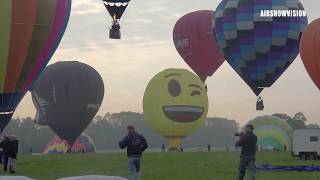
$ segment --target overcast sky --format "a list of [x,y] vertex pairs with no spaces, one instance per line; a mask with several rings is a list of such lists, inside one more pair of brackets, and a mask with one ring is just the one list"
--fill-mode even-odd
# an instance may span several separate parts
[[[159,72],[167,68],[184,68],[189,69],[177,52],[172,41],[172,30],[176,21],[185,14],[197,10],[208,9],[214,11],[220,1],[214,0],[132,0],[122,20],[122,40],[111,40],[107,38],[111,21],[101,0],[73,0],[72,11],[68,27],[59,48],[50,62],[51,63],[59,61],[76,60],[88,64],[96,69],[103,78],[105,86],[105,98],[98,114],[102,115],[107,112],[133,111],[142,112],[142,99],[145,88],[150,79]],[[207,79],[210,106],[208,116],[224,117],[237,120],[241,125],[258,115],[281,112],[293,115],[297,112],[303,112],[311,122],[320,122],[320,92],[309,77],[299,56],[280,79],[270,88],[264,90],[262,94],[265,102],[265,111],[261,112],[255,111],[255,96],[250,89],[231,68],[226,61],[215,74]],[[35,110],[29,92],[20,104],[15,113],[15,117],[34,116]],[[318,18],[319,0],[302,0],[310,21]]]

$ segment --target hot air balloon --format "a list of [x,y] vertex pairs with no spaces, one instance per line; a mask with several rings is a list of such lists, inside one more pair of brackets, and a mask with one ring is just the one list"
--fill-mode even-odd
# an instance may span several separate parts
[[[297,0],[258,1],[254,0],[223,0],[219,5],[213,18],[213,28],[217,43],[224,55],[226,59],[231,66],[248,85],[257,96],[261,93],[264,88],[269,87],[277,80],[295,59],[299,52],[299,44],[301,35],[303,30],[307,24],[307,16],[293,17],[282,17],[262,16],[260,13],[267,9],[274,10],[304,10],[302,4]],[[263,104],[257,104],[257,110],[263,110]]]
[[206,117],[208,110],[208,99],[206,90],[202,82],[196,75],[187,70],[181,69],[166,69],[153,77],[148,84],[145,91],[143,99],[143,108],[145,119],[149,125],[164,137],[168,138],[169,150],[176,151],[181,142],[181,139],[189,135],[202,125]]
[[300,54],[306,69],[313,81],[320,90],[320,50],[319,52],[320,46],[320,18],[319,18],[310,23],[306,28],[302,36],[302,37],[300,45]]
[[44,152],[42,153],[47,154],[64,154],[68,152],[69,149],[71,153],[91,153],[95,152],[96,148],[96,147],[92,140],[87,134],[83,133],[82,133],[73,145],[71,149],[70,149],[68,144],[65,140],[61,140],[58,136],[53,137],[46,146]]
[[95,69],[85,64],[74,61],[67,61],[65,62],[59,62],[48,66],[34,84],[31,91],[32,97],[36,101],[32,101],[36,104],[37,112],[41,121],[46,123],[61,139],[66,140],[71,147],[75,141],[91,121],[99,109],[103,99],[104,93],[104,84],[102,78]]
[[259,116],[248,122],[248,124],[250,124],[254,126],[254,133],[257,135],[258,139],[258,143],[257,143],[260,148],[267,150],[275,150],[273,149],[282,150],[290,150],[291,144],[291,139],[292,129],[290,125],[285,121],[280,119],[280,118],[273,116]]
[[215,37],[212,32],[212,17],[215,12],[208,10],[202,10],[198,11],[192,12],[180,18],[176,23],[173,30],[173,40],[176,48],[178,52],[183,59],[200,78],[204,83],[208,76],[212,76],[217,69],[221,66],[224,61],[224,57],[220,51],[217,47]]
[[16,108],[21,100],[29,89],[33,82],[40,74],[56,50],[61,40],[66,28],[69,18],[71,6],[71,0],[21,0],[17,1],[13,0],[2,0],[0,3],[0,85],[0,131],[2,131],[10,120]]
[[110,39],[121,39],[120,23],[120,19],[129,4],[130,0],[103,0],[103,2],[112,19],[112,25],[110,29],[109,36]]

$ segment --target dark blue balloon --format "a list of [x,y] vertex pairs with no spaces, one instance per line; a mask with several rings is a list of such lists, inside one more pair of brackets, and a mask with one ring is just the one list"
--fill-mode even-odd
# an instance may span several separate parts
[[263,16],[266,11],[261,10],[291,10],[286,12],[290,13],[305,12],[302,4],[297,0],[222,0],[216,10],[215,16],[213,18],[213,27],[218,46],[224,54],[225,58],[232,67],[249,86],[254,92],[258,96],[265,87],[270,87],[283,73],[295,59],[299,52],[299,44],[303,29],[307,26],[308,21],[306,16],[284,17],[274,16]]

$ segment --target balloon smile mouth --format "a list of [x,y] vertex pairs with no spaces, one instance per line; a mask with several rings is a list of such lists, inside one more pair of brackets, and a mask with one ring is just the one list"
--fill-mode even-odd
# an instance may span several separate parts
[[181,123],[187,123],[195,121],[199,119],[202,115],[204,111],[204,109],[203,107],[195,106],[184,106],[180,105],[182,106],[163,106],[163,111],[167,118],[173,121]]

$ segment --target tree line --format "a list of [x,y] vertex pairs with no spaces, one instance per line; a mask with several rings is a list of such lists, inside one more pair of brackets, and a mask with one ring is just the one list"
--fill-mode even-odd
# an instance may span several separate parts
[[[118,142],[126,135],[126,127],[129,125],[134,125],[138,131],[144,135],[148,141],[151,148],[161,148],[162,144],[166,144],[167,140],[152,129],[147,124],[142,113],[130,112],[122,112],[118,113],[107,113],[103,116],[96,116],[87,128],[86,127],[85,133],[91,137],[98,150],[109,150],[118,149]],[[239,131],[239,125],[237,121],[224,118],[213,117],[209,117],[201,127],[189,137],[183,139],[182,147],[187,148],[205,148],[210,145],[214,148],[233,147],[237,139],[234,135],[234,133]],[[34,153],[42,153],[46,145],[55,134],[52,131],[49,127],[44,126],[40,126],[34,123],[32,118],[29,117],[25,118],[20,118],[12,119],[3,134],[15,134],[19,140],[19,151],[22,153],[28,153],[31,147]],[[310,128],[319,127],[317,124],[306,125],[307,118],[301,113],[297,113],[293,118],[285,114],[278,113],[273,115],[286,121],[295,129],[312,127]]]

